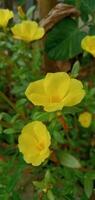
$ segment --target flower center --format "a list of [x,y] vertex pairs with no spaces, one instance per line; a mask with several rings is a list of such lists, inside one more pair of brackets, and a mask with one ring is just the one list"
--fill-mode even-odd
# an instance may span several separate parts
[[88,119],[84,119],[83,122],[84,124],[88,124],[89,122],[89,120]]
[[54,103],[58,103],[62,100],[61,99],[59,96],[52,96],[51,98],[51,102]]
[[42,142],[40,142],[36,135],[35,133],[34,136],[33,134],[36,144],[36,148],[40,151],[42,151],[45,147],[44,142],[40,141]]
[[40,151],[44,150],[45,146],[44,147],[44,143],[40,142],[42,143],[38,143],[37,145],[37,149]]

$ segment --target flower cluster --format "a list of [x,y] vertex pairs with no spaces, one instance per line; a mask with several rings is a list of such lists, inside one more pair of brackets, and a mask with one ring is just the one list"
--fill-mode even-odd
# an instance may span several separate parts
[[[36,106],[43,106],[44,110],[48,112],[52,112],[62,110],[64,106],[65,107],[70,107],[75,105],[81,102],[85,95],[85,92],[81,81],[71,77],[67,73],[63,72],[58,72],[54,73],[47,73],[47,75],[43,79],[30,83],[25,92],[26,97]],[[23,155],[26,162],[31,164],[35,166],[37,166],[44,162],[44,160],[48,158],[50,154],[51,136],[48,130],[44,124],[42,122],[38,121],[34,121],[24,126],[20,135],[19,134],[18,143],[18,147],[20,151]],[[41,39],[44,35],[45,33],[44,28],[39,26],[37,22],[31,20],[27,20],[23,19],[20,23],[14,25],[11,29],[12,35],[13,33],[13,38],[27,42],[29,42]],[[7,9],[0,9],[0,27],[4,28],[5,29],[7,27],[9,20],[13,18],[14,16],[13,12]],[[19,8],[20,15],[25,15],[22,12],[21,8]],[[90,119],[89,117],[89,121],[85,121],[85,126],[87,126]],[[90,44],[90,48],[92,48],[93,54],[94,56],[95,52]],[[82,41],[82,45],[85,50],[84,44],[84,41]],[[83,121],[80,116],[79,122]],[[89,40],[88,42],[88,47],[89,45]]]
[[[50,112],[60,110],[65,106],[72,106],[77,104],[80,103],[83,98],[85,94],[82,83],[79,80],[71,78],[67,73],[63,72],[59,72],[55,73],[48,73],[45,77],[44,79],[40,80],[30,83],[28,87],[25,92],[26,95],[29,100],[35,105],[43,106],[45,111]],[[24,156],[24,160],[28,163],[32,163],[33,166],[39,165],[49,156],[50,152],[49,147],[51,143],[50,134],[42,123],[43,122],[36,122],[38,121],[30,123],[23,128],[22,133],[19,137],[19,145],[18,145],[20,150],[23,154]]]

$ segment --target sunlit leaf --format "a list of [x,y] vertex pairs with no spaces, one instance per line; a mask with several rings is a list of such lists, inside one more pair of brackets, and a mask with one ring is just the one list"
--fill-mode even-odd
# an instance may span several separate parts
[[70,154],[66,152],[61,152],[60,154],[59,152],[59,157],[61,164],[67,167],[74,168],[81,168],[81,164],[80,163],[75,157]]

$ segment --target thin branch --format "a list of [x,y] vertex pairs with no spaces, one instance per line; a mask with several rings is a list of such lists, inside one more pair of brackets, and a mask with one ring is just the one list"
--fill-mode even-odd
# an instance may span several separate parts
[[66,4],[60,3],[58,4],[49,12],[47,16],[40,21],[40,25],[44,27],[46,32],[50,29],[58,22],[63,18],[72,15],[70,16],[79,17],[80,13],[74,6]]

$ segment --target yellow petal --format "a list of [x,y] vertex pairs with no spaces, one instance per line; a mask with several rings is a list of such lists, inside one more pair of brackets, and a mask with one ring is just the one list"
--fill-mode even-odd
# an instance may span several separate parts
[[50,150],[49,149],[45,149],[47,150],[41,155],[39,154],[35,154],[31,156],[25,155],[24,156],[24,160],[28,163],[30,163],[34,166],[39,166],[43,161],[44,163],[44,160],[48,158],[50,154]]
[[25,36],[30,38],[30,40],[33,40],[34,35],[35,35],[38,28],[38,26],[37,22],[33,21],[32,21],[26,20],[28,21],[24,21],[23,24],[23,26],[25,31],[24,35],[25,33]]
[[36,146],[37,142],[33,136],[35,136],[34,129],[33,131],[32,123],[31,123],[27,124],[27,125],[23,127],[22,132],[19,136],[18,141],[18,145],[20,152],[25,153],[29,155],[31,151],[32,152],[37,151],[37,150]]
[[45,90],[48,95],[55,96],[55,97],[57,96],[63,98],[67,92],[69,88],[70,80],[70,78],[68,74],[64,72],[58,72],[56,73],[48,73],[45,78]]
[[50,150],[48,148],[45,153],[44,151],[44,154],[40,156],[39,155],[37,159],[33,158],[35,159],[32,159],[32,162],[31,162],[33,166],[38,166],[48,158],[50,154]]
[[0,26],[2,27],[6,27],[8,23],[8,21],[12,18],[13,18],[14,15],[13,12],[8,9],[0,9]]
[[45,95],[44,83],[44,79],[30,83],[25,92],[25,94],[30,101],[35,105],[40,105],[47,104],[48,100],[48,98],[46,94]]
[[86,51],[90,53],[94,56],[95,56],[95,36],[87,36],[84,38],[83,39],[81,42],[81,47]]
[[35,121],[34,123],[33,121],[33,128],[37,138],[42,142],[44,143],[44,145],[48,147],[49,145],[50,147],[51,139],[50,135],[46,127],[43,123],[39,121]]
[[83,88],[83,86],[81,82],[81,81],[75,79],[71,79],[70,83],[70,87],[68,93],[67,93],[65,98],[63,100],[64,106],[73,106],[81,102],[81,101],[84,97],[85,96],[85,92]]
[[44,28],[38,28],[36,33],[34,34],[33,39],[36,40],[42,38],[44,36],[45,32]]
[[57,103],[47,104],[48,105],[44,106],[44,110],[48,112],[53,112],[58,110],[62,110],[64,104],[62,103],[64,102],[59,102],[61,103]]

